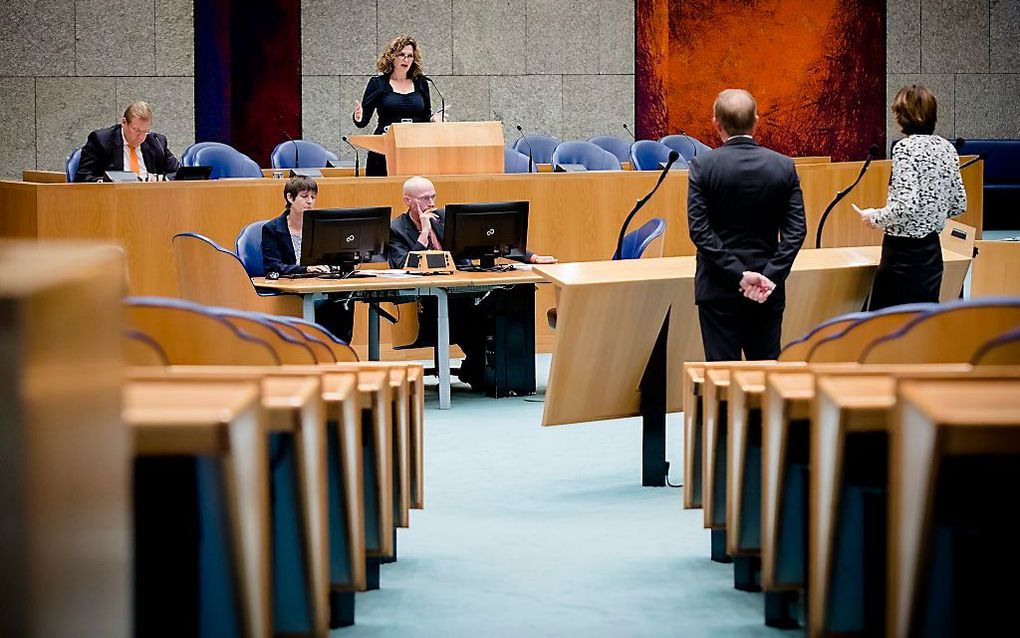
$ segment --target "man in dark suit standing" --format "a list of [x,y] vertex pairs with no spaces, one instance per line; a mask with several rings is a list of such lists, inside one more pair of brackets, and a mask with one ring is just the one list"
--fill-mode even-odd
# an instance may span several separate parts
[[790,158],[757,145],[752,136],[758,120],[754,98],[747,92],[736,88],[722,91],[714,103],[713,123],[723,143],[718,149],[696,156],[689,169],[688,218],[690,236],[697,249],[695,293],[707,361],[740,360],[742,351],[747,360],[775,359],[780,351],[780,334],[785,301],[785,281],[804,239],[806,228],[799,178]]
[[136,101],[125,110],[120,124],[91,132],[82,150],[80,162],[74,177],[75,182],[96,182],[103,178],[106,171],[132,171],[147,181],[155,180],[157,175],[165,175],[172,178],[180,163],[168,148],[165,136],[151,131],[152,121],[152,110],[145,101]]

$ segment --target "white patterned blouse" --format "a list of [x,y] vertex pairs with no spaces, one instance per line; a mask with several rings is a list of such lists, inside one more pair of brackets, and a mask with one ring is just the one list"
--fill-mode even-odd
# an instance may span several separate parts
[[940,136],[914,134],[897,143],[892,152],[892,172],[886,207],[877,209],[871,221],[888,234],[903,237],[920,238],[943,229],[946,219],[962,214],[967,209],[967,198],[959,168],[959,158],[956,150],[950,142]]

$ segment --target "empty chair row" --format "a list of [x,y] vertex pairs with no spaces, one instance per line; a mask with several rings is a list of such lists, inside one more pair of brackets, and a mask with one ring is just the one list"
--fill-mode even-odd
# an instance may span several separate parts
[[[533,164],[551,164],[555,165],[574,164],[581,165],[587,170],[619,170],[618,163],[629,162],[635,170],[658,170],[668,159],[670,151],[677,151],[680,157],[676,164],[677,168],[686,168],[687,163],[701,152],[712,150],[708,146],[684,134],[665,136],[658,141],[644,140],[632,142],[613,136],[595,136],[585,142],[577,141],[562,142],[548,135],[524,135],[514,143],[513,150],[526,158],[530,158]],[[528,161],[508,152],[509,159],[506,163],[506,172],[527,172]],[[596,147],[616,158],[617,162],[609,161],[592,147]]]

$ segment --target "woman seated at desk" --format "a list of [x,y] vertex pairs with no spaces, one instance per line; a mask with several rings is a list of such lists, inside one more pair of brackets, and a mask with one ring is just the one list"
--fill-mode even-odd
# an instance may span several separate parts
[[[329,273],[329,267],[325,265],[298,266],[298,257],[301,253],[301,246],[304,212],[314,208],[318,189],[315,181],[307,177],[295,176],[288,180],[284,188],[285,208],[281,214],[263,225],[261,247],[264,269],[266,273],[277,272],[284,275],[314,272]],[[354,318],[353,307],[341,300],[327,299],[315,304],[315,321],[349,344],[352,336]]]

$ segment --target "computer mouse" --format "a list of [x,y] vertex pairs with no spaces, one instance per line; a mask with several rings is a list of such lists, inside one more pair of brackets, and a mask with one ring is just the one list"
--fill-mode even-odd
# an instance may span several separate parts
[[280,278],[280,273],[276,271],[271,271],[267,273],[266,274],[265,278],[268,280],[276,280]]

